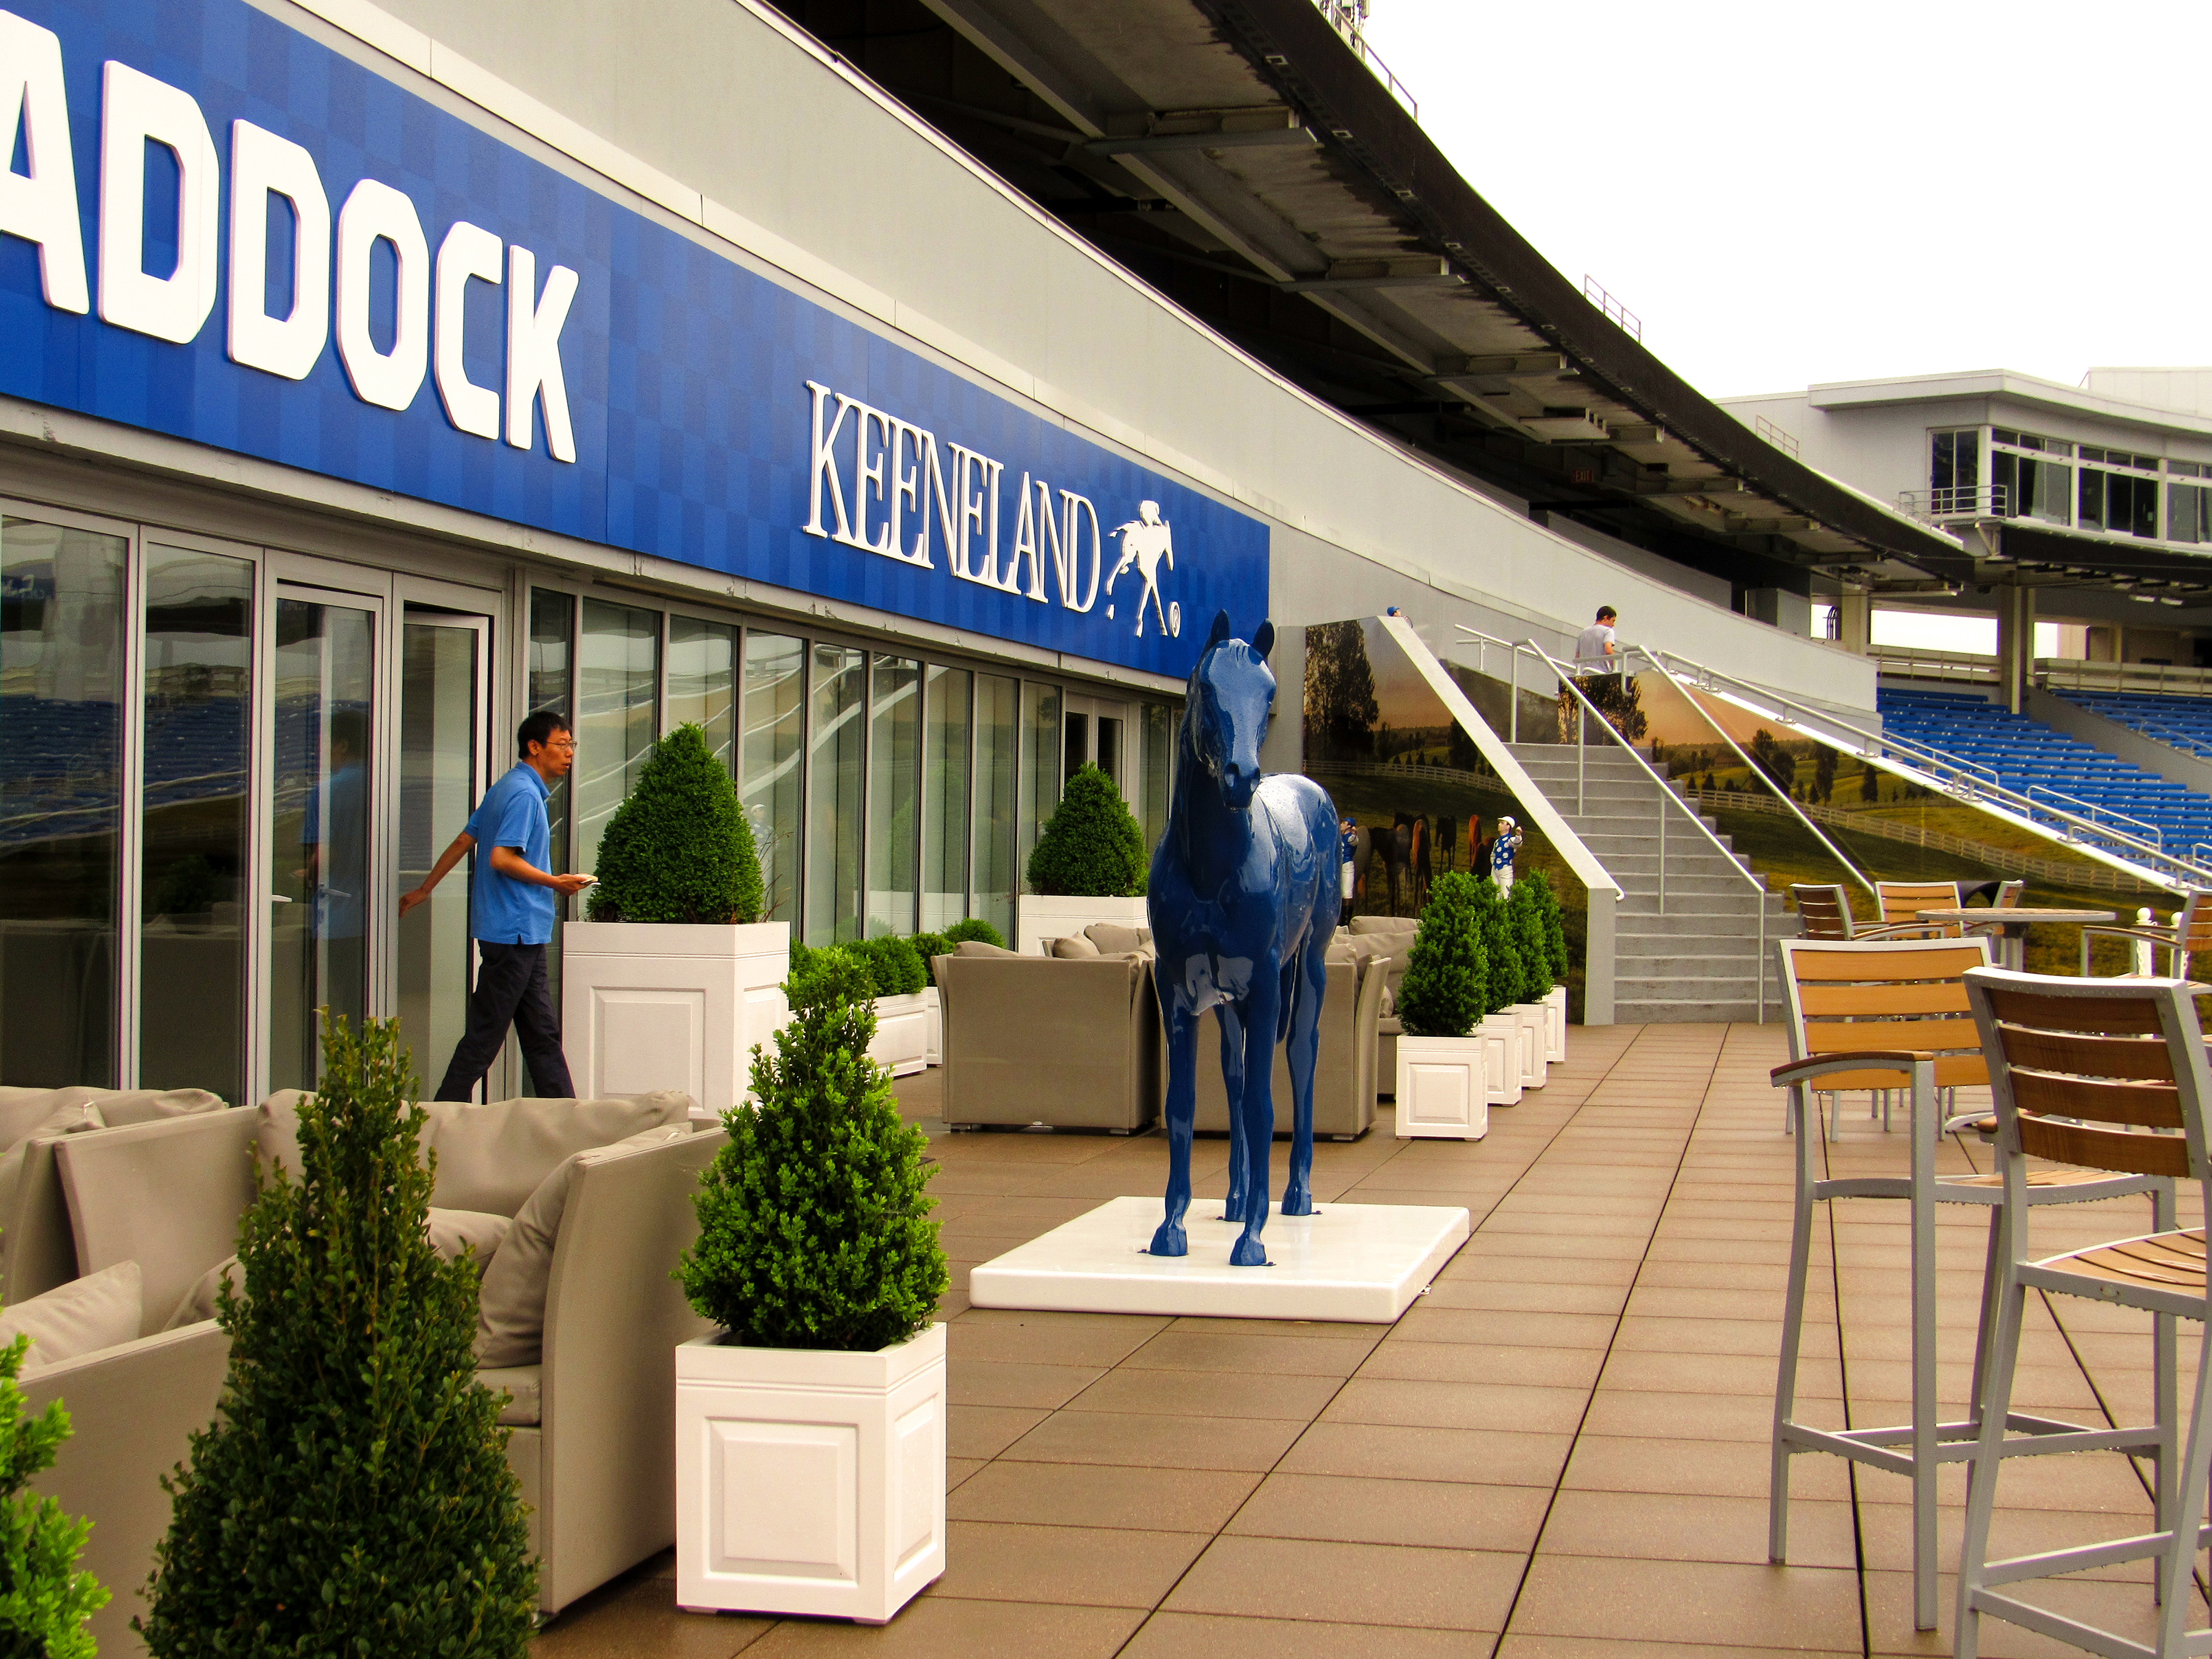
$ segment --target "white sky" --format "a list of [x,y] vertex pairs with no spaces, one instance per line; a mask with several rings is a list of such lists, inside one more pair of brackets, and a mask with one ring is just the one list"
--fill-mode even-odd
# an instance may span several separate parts
[[2091,365],[2212,365],[2212,318],[2202,275],[2212,263],[2212,216],[2201,207],[2203,82],[2212,58],[2212,4],[1973,5],[1960,0],[1865,0],[1844,8],[1763,0],[1509,5],[1454,0],[1373,0],[1369,42],[1419,99],[1423,126],[1479,191],[1578,286],[1586,271],[1644,319],[1645,343],[1708,396],[1798,389],[1821,381],[2001,366],[2075,385]]

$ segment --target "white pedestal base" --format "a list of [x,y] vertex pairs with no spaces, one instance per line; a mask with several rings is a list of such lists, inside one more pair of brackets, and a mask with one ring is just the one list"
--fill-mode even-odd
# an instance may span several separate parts
[[1547,1062],[1563,1063],[1566,1057],[1567,1002],[1568,991],[1565,984],[1556,985],[1540,1001],[1547,1012]]
[[1389,1323],[1401,1316],[1469,1235],[1469,1215],[1465,1208],[1324,1203],[1309,1218],[1271,1214],[1263,1235],[1271,1266],[1255,1268],[1231,1267],[1227,1256],[1241,1227],[1221,1219],[1220,1197],[1194,1197],[1186,1223],[1190,1254],[1178,1259],[1144,1253],[1164,1215],[1164,1200],[1156,1195],[1118,1198],[972,1271],[970,1297],[975,1306],[1053,1310]]
[[896,1078],[920,1073],[929,1062],[931,1023],[936,1013],[934,988],[918,993],[876,998],[873,1005],[878,1025],[869,1048],[869,1056],[891,1071]]

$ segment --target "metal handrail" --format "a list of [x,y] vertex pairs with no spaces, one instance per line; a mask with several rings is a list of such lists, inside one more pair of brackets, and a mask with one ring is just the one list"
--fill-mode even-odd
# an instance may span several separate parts
[[1544,660],[1584,711],[1577,724],[1577,814],[1585,811],[1580,762],[1590,717],[1632,758],[1659,789],[1662,799],[1658,866],[1659,915],[1666,915],[1665,806],[1669,804],[1680,811],[1754,892],[1758,938],[1754,964],[1758,1023],[1763,1024],[1766,969],[1764,949],[1768,889],[1765,883],[1719,838],[1712,829],[1596,708],[1570,672],[1532,640],[1526,642],[1528,649]]
[[[2051,805],[2041,805],[2002,784],[1993,769],[1913,742],[1869,732],[1830,712],[1808,708],[1775,691],[1706,666],[1675,651],[1662,653],[1673,663],[1692,671],[1693,678],[1709,688],[1721,682],[1776,705],[1776,719],[1812,727],[1827,726],[1847,735],[1838,743],[1870,757],[1887,757],[1912,765],[1934,776],[1937,787],[1972,805],[1979,798],[2033,822],[2057,823],[2063,842],[2093,842],[2185,885],[2212,884],[2212,870],[2166,853],[2160,845],[2140,842],[2124,832]],[[2080,831],[2079,836],[2063,833],[2064,828]]]
[[1686,703],[1698,714],[1748,770],[1750,775],[1763,781],[1775,796],[1869,894],[1880,898],[1877,886],[1856,866],[1785,791],[1761,769],[1668,668],[1648,649],[1641,646],[1631,646],[1629,651],[1642,657],[1668,682]]
[[1366,7],[1363,0],[1314,0],[1319,10],[1406,111],[1418,122],[1419,108],[1416,99],[1366,43],[1364,33]]
[[1518,743],[1518,696],[1520,690],[1517,675],[1518,657],[1528,647],[1508,640],[1490,635],[1463,623],[1455,623],[1458,630],[1473,637],[1478,643],[1478,672],[1487,676],[1486,648],[1493,644],[1509,651],[1509,743]]
[[2005,485],[1995,484],[1899,491],[1899,509],[1908,516],[1929,521],[1956,517],[2007,517],[2008,491]]
[[[2040,796],[2071,805],[2057,810],[2072,811],[2078,808],[2078,816],[2098,814],[2137,828],[2147,832],[2150,844],[2163,851],[2163,834],[2156,825],[2041,784],[2030,784],[2023,793],[2031,801]],[[2091,823],[2099,821],[2092,817]]]

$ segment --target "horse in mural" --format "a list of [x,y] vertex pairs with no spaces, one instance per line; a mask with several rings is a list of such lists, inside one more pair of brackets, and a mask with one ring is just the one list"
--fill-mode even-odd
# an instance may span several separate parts
[[1272,1090],[1273,1048],[1286,1039],[1294,1101],[1294,1135],[1281,1210],[1286,1215],[1311,1214],[1312,1094],[1326,979],[1325,960],[1339,907],[1340,820],[1329,795],[1304,775],[1261,774],[1259,758],[1277,686],[1267,660],[1275,634],[1264,621],[1250,642],[1231,638],[1227,611],[1219,613],[1188,683],[1169,823],[1152,858],[1147,905],[1157,951],[1155,977],[1168,1038],[1169,1076],[1165,1109],[1171,1161],[1164,1218],[1149,1247],[1153,1255],[1186,1255],[1199,1024],[1209,1007],[1218,1012],[1221,1064],[1232,1130],[1226,1218],[1243,1224],[1231,1253],[1231,1266],[1264,1266],[1274,1114]]

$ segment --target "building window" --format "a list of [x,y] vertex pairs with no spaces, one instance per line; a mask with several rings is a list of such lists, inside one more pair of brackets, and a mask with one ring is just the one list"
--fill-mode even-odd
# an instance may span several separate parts
[[2034,519],[2062,526],[2071,523],[2075,489],[2070,458],[2074,447],[2068,441],[2002,428],[1993,429],[1990,473],[1995,492],[1993,509],[2003,516]]
[[[2174,482],[2167,483],[2167,540],[2192,544],[2212,543],[2212,484]],[[2184,479],[2212,478],[2212,465],[2174,460],[2167,464],[2168,472]]]
[[805,714],[805,642],[798,639],[749,630],[744,638],[744,694],[741,797],[760,857],[764,893],[763,920],[797,923],[801,832],[801,775]]
[[739,758],[736,740],[735,672],[738,656],[738,629],[733,626],[672,614],[669,618],[666,730],[688,723],[701,726],[708,748],[734,780]]
[[147,550],[143,676],[144,774],[140,866],[139,1086],[157,1089],[197,1086],[234,1102],[247,1098],[243,1003],[247,954],[249,794],[254,566],[245,559],[155,544]]
[[1024,888],[1026,891],[1026,864],[1044,825],[1056,809],[1061,792],[1062,742],[1060,690],[1053,686],[1024,682],[1022,688],[1023,712],[1018,791],[1022,806],[1022,819],[1018,846]]
[[27,1086],[115,1085],[118,1066],[116,1014],[119,903],[128,542],[123,538],[14,518],[0,519],[0,732],[6,733],[6,763],[0,765],[0,1079]]
[[1019,684],[1012,678],[982,673],[976,678],[973,887],[976,915],[1011,939],[1014,931],[1014,899],[1020,888],[1016,854],[1019,816],[1017,780],[1019,762]]
[[[535,588],[531,592],[527,674],[528,712],[550,711],[574,722],[574,599],[566,592]],[[564,777],[550,787],[548,805],[554,873],[569,871],[571,777]],[[426,874],[439,849],[425,844],[422,870]]]
[[965,918],[968,913],[970,800],[970,719],[975,676],[969,671],[933,665],[927,669],[922,784],[922,928],[934,933]]
[[[2080,471],[2077,495],[2079,526],[2154,539],[2159,532],[2157,459],[2083,446],[2079,453],[2085,464]],[[2128,471],[2113,470],[2123,467],[2137,470]]]
[[914,660],[878,655],[873,659],[870,726],[869,854],[868,935],[910,935],[916,930],[917,817],[915,810],[920,755],[920,664]]
[[656,736],[660,612],[586,599],[583,603],[580,659],[575,799],[579,841],[577,868],[586,872],[595,871],[598,846],[607,824],[634,786]]
[[1144,825],[1148,848],[1156,847],[1166,827],[1170,805],[1176,728],[1176,712],[1170,705],[1147,702],[1141,708],[1142,741],[1141,796],[1144,810]]
[[807,893],[805,942],[817,946],[852,940],[861,936],[860,903],[864,789],[864,690],[867,654],[860,650],[818,642],[813,646],[808,770],[810,833],[805,860]]
[[1978,427],[1931,433],[1930,486],[1933,495],[1931,508],[1938,514],[1973,511],[1977,505],[1974,498],[1981,483],[1981,434]]

